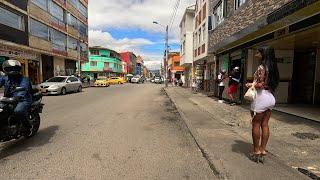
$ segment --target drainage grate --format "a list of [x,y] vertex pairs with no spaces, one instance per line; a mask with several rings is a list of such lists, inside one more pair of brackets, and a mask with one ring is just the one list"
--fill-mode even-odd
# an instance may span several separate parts
[[320,138],[320,136],[316,134],[312,133],[305,133],[295,132],[297,133],[293,133],[292,135],[300,139],[305,139],[314,140]]

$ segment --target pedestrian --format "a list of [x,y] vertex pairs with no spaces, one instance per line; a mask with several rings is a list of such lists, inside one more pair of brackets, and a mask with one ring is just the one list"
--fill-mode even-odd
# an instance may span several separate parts
[[192,82],[192,90],[194,93],[197,92],[197,84],[195,79],[193,79]]
[[240,82],[241,75],[240,74],[240,70],[239,72],[240,68],[238,67],[234,67],[234,68],[229,76],[229,86],[227,90],[229,98],[230,98],[230,105],[236,105],[236,101],[235,98],[238,88],[238,86]]
[[178,82],[179,86],[183,86],[183,82],[181,78],[178,80]]
[[253,87],[257,90],[257,95],[251,103],[251,114],[253,118],[252,121],[252,132],[253,146],[253,150],[250,154],[250,158],[256,162],[264,162],[264,157],[267,153],[266,148],[270,134],[269,131],[269,120],[271,116],[271,111],[275,104],[276,103],[274,95],[273,95],[279,83],[279,73],[275,56],[274,48],[268,46],[266,47],[259,48],[257,53],[255,57],[262,60],[262,64],[259,66],[254,75],[254,79],[253,83],[246,84],[247,87]]
[[218,76],[218,80],[219,92],[219,98],[218,102],[221,103],[223,103],[223,94],[225,87],[225,79],[227,78],[226,75],[226,71],[225,69],[221,69],[221,70]]

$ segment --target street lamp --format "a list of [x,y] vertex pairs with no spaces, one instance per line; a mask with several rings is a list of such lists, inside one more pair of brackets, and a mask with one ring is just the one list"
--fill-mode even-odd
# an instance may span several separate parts
[[168,61],[169,45],[168,47],[168,25],[165,26],[156,21],[153,21],[153,24],[156,24],[161,26],[165,28],[166,29],[165,40],[165,47],[166,59],[163,61],[165,61],[164,63],[164,67],[165,71],[164,69],[165,73],[164,71],[165,75],[165,87],[168,87],[168,81],[167,77],[168,79],[167,68],[167,64],[166,64]]

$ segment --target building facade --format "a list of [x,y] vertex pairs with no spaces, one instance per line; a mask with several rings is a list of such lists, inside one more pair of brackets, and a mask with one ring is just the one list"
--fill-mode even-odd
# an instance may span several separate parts
[[175,79],[179,80],[177,79],[185,78],[184,75],[184,68],[185,67],[181,66],[181,60],[180,53],[176,52],[170,52],[168,56],[168,78],[171,82],[172,81]]
[[90,47],[89,50],[89,61],[87,62],[83,62],[81,65],[82,72],[82,76],[90,76],[90,79],[93,80],[97,79],[99,76],[112,77],[122,77],[124,76],[123,71],[123,65],[120,56],[120,54],[113,50],[107,48],[99,47]]
[[140,56],[138,56],[136,60],[135,69],[134,75],[143,75],[144,69],[143,71],[144,66],[144,62],[142,57]]
[[137,57],[133,52],[122,52],[120,53],[122,61],[125,62],[126,62],[127,66],[127,73],[129,74],[133,74],[136,72],[134,72],[136,67],[136,63]]
[[278,103],[311,104],[320,104],[320,0],[259,0],[255,1],[251,0],[220,0],[218,1],[213,1],[212,27],[209,34],[210,38],[209,54],[215,56],[215,74],[222,68],[229,71],[236,66],[240,67],[242,75],[242,81],[239,87],[238,94],[239,101],[241,101],[245,90],[244,84],[253,80],[253,74],[260,62],[255,59],[254,55],[259,47],[268,45],[275,49],[280,75],[280,84],[275,94]]
[[186,8],[185,12],[180,23],[180,41],[181,51],[180,49],[181,56],[181,60],[180,65],[184,67],[185,84],[183,84],[187,87],[191,87],[192,79],[194,78],[193,73],[193,31],[194,25],[193,27],[194,22],[193,22],[195,15],[195,6],[191,6],[187,8]]
[[22,0],[20,1],[1,1],[0,4],[0,62],[12,58],[19,60],[22,64],[23,68],[23,74],[29,77],[33,83],[37,84],[47,79],[56,75],[68,75],[80,73],[80,68],[76,65],[81,61],[87,61],[88,57],[87,53],[88,49],[88,10],[87,12],[88,0]]

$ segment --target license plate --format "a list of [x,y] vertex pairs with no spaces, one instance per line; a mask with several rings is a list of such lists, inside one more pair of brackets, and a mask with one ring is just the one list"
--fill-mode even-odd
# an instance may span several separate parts
[[41,89],[42,94],[43,93],[46,93],[47,91],[47,89]]

